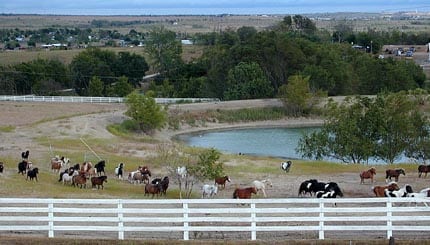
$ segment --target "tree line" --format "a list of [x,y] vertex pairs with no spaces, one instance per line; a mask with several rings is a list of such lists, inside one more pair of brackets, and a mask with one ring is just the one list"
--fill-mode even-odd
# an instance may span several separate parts
[[[182,60],[182,46],[175,33],[161,26],[156,26],[145,36],[145,51],[148,55],[148,61],[141,55],[124,52],[117,54],[112,51],[90,48],[75,56],[71,64],[67,65],[55,60],[38,59],[30,62],[0,67],[0,94],[30,94],[49,95],[56,94],[59,90],[72,88],[78,95],[124,96],[123,92],[119,93],[114,91],[130,91],[114,87],[121,78],[120,87],[127,84],[136,87],[149,69],[160,74],[149,86],[157,97],[211,97],[228,100],[264,98],[273,98],[279,96],[280,88],[288,83],[290,77],[295,76],[309,77],[309,86],[311,91],[323,91],[329,95],[376,94],[382,92],[395,92],[425,87],[426,78],[421,68],[412,61],[377,58],[371,54],[353,49],[349,41],[333,42],[333,36],[322,30],[318,30],[310,19],[298,15],[285,17],[280,23],[263,31],[258,31],[253,27],[242,27],[235,30],[196,34],[194,38],[195,45],[204,45],[204,50],[201,56],[189,62]],[[378,40],[372,38],[376,49]],[[367,35],[377,35],[369,31]]]

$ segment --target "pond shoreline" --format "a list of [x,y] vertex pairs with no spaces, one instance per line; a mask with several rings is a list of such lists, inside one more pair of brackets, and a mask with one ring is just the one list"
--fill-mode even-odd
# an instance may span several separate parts
[[324,120],[320,118],[313,118],[301,117],[299,118],[288,118],[279,120],[263,121],[246,122],[230,123],[207,123],[203,126],[196,126],[184,125],[178,130],[164,129],[160,131],[155,134],[155,138],[172,141],[176,141],[180,135],[189,134],[196,134],[209,131],[218,131],[239,129],[256,128],[289,128],[308,127],[312,127],[323,126]]

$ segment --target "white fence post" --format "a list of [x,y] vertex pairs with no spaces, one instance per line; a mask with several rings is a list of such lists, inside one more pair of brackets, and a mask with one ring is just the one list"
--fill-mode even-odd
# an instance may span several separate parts
[[189,229],[188,214],[189,212],[188,205],[187,203],[183,203],[183,213],[184,223],[183,225],[184,229],[183,238],[185,240],[189,240]]
[[319,218],[320,218],[319,225],[319,239],[324,239],[324,219],[323,221],[324,217],[324,202],[322,200],[324,199],[320,199],[320,201],[319,205],[320,209]]
[[251,203],[250,207],[251,209],[251,240],[256,240],[256,212],[255,207],[256,209],[256,205],[255,203]]
[[117,207],[118,215],[118,239],[123,240],[124,240],[124,234],[123,217],[123,210],[122,199],[120,199],[119,198]]
[[386,205],[387,209],[387,239],[389,239],[392,235],[392,205],[391,198],[388,198]]
[[53,223],[54,218],[54,214],[53,209],[54,209],[54,205],[52,200],[51,199],[49,204],[48,202],[48,217],[49,221],[48,224],[49,228],[48,235],[49,238],[53,238],[54,236],[54,221]]

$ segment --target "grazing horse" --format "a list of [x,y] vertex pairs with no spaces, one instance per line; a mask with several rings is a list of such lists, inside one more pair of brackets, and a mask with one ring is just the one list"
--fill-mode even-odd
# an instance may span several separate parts
[[393,191],[398,190],[400,189],[397,183],[395,182],[390,182],[388,185],[384,186],[374,186],[372,187],[372,191],[373,191],[376,197],[385,197],[385,190]]
[[115,175],[118,176],[119,179],[122,179],[123,178],[124,170],[124,163],[119,163],[117,167],[115,169]]
[[281,165],[281,169],[285,171],[285,172],[289,172],[290,168],[292,164],[292,162],[290,161],[286,161],[288,162],[282,162]]
[[299,186],[298,196],[303,196],[307,193],[309,193],[310,196],[312,196],[312,188],[311,190],[312,185],[315,185],[318,181],[315,179],[309,179],[311,180],[307,180],[301,183],[300,188]]
[[103,183],[106,182],[107,184],[107,176],[96,176],[98,177],[93,177],[91,178],[92,188],[95,188],[96,185],[98,190],[101,185],[102,189],[104,189]]
[[26,160],[24,160],[19,163],[18,164],[18,173],[21,173],[23,175],[31,168],[32,164],[33,163]]
[[369,178],[371,179],[371,183],[373,183],[374,174],[375,176],[376,174],[376,169],[373,167],[371,167],[371,168],[365,171],[363,171],[360,173],[360,177],[361,181],[360,184],[363,184],[364,183],[364,179],[369,179]]
[[153,184],[149,183],[145,185],[145,192],[144,196],[151,194],[152,194],[152,198],[154,198],[154,195],[157,194],[157,196],[161,193],[162,189],[162,187],[160,183],[158,184]]
[[96,171],[96,174],[99,176],[101,176],[102,171],[104,175],[105,173],[105,160],[103,160],[99,161],[97,164],[96,163],[94,167]]
[[426,177],[428,172],[430,172],[430,165],[419,165],[418,168],[418,174],[419,172],[418,177],[420,178],[423,172],[425,174],[424,177],[424,178]]
[[217,194],[218,188],[219,187],[215,184],[210,185],[206,184],[202,186],[202,198],[208,197],[212,197]]
[[222,189],[225,189],[225,185],[227,181],[230,182],[231,182],[230,178],[227,176],[223,176],[225,177],[219,177],[215,178],[215,184],[220,185],[218,186],[222,186]]
[[87,176],[86,178],[85,174],[79,174],[72,177],[72,185],[76,187],[79,185],[80,185],[81,190],[83,186],[85,188],[86,188],[86,184]]
[[400,174],[406,175],[405,174],[405,172],[403,168],[399,168],[395,169],[387,169],[386,172],[386,180],[387,184],[389,179],[391,182],[391,178],[394,177],[396,182],[398,182],[398,181]]
[[245,188],[236,188],[233,193],[233,198],[238,199],[250,199],[252,195],[252,193],[255,194],[257,194],[257,191],[255,187],[249,187]]
[[252,185],[256,188],[257,192],[260,191],[262,192],[264,197],[267,197],[265,190],[266,185],[272,187],[272,182],[268,179],[266,179],[261,181],[255,180],[252,182]]
[[27,171],[27,177],[26,179],[27,181],[29,177],[30,179],[30,181],[34,179],[37,181],[38,181],[37,176],[37,175],[39,172],[38,168],[35,168]]

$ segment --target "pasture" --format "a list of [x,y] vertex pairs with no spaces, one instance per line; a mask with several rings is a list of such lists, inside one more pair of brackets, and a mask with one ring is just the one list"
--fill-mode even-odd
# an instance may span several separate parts
[[[187,159],[173,153],[179,150],[184,155],[197,153],[200,149],[190,148],[168,140],[161,136],[167,132],[161,132],[156,137],[149,139],[145,136],[121,137],[110,134],[106,128],[110,124],[119,122],[124,119],[124,107],[116,104],[95,106],[70,103],[64,104],[3,102],[1,106],[5,112],[17,110],[21,113],[0,118],[0,125],[18,125],[10,132],[1,132],[3,140],[0,161],[4,162],[4,170],[0,177],[0,193],[3,197],[32,198],[127,199],[152,199],[152,195],[144,196],[144,184],[132,184],[127,179],[128,173],[137,170],[139,166],[148,166],[152,174],[151,179],[169,176],[170,184],[165,196],[155,196],[154,199],[179,199],[178,178],[167,169],[184,163]],[[376,174],[373,184],[368,181],[361,185],[359,173],[372,167],[367,165],[294,160],[288,173],[281,169],[282,159],[242,155],[234,155],[222,154],[220,161],[224,162],[225,170],[231,181],[226,183],[225,189],[219,189],[214,199],[232,199],[235,188],[249,188],[254,180],[271,179],[272,185],[265,188],[267,198],[297,198],[300,183],[305,180],[315,178],[324,182],[336,182],[342,190],[345,198],[373,198],[372,186],[385,184],[385,170],[389,168],[403,168],[407,174],[399,178],[399,186],[409,183],[416,192],[429,186],[428,178],[418,178],[418,163],[404,163],[391,166],[381,165],[375,166]],[[59,174],[51,170],[51,159],[53,155],[65,156],[71,159],[71,166],[86,161],[97,163],[100,157],[106,161],[107,182],[103,189],[91,188],[91,182],[87,183],[88,188],[78,188],[58,182]],[[29,158],[39,170],[38,181],[27,181],[25,176],[18,174],[17,164],[21,159],[21,151],[30,150]],[[215,180],[207,180],[195,184],[191,199],[200,199],[202,195],[200,188],[203,184],[213,184]],[[118,179],[114,172],[120,162],[124,162],[124,179]],[[252,198],[265,199],[263,193],[252,194]],[[19,115],[26,115],[27,121],[21,121]],[[82,143],[81,138],[91,147],[91,151]],[[52,112],[62,112],[53,117]],[[34,113],[37,107],[39,113]]]

